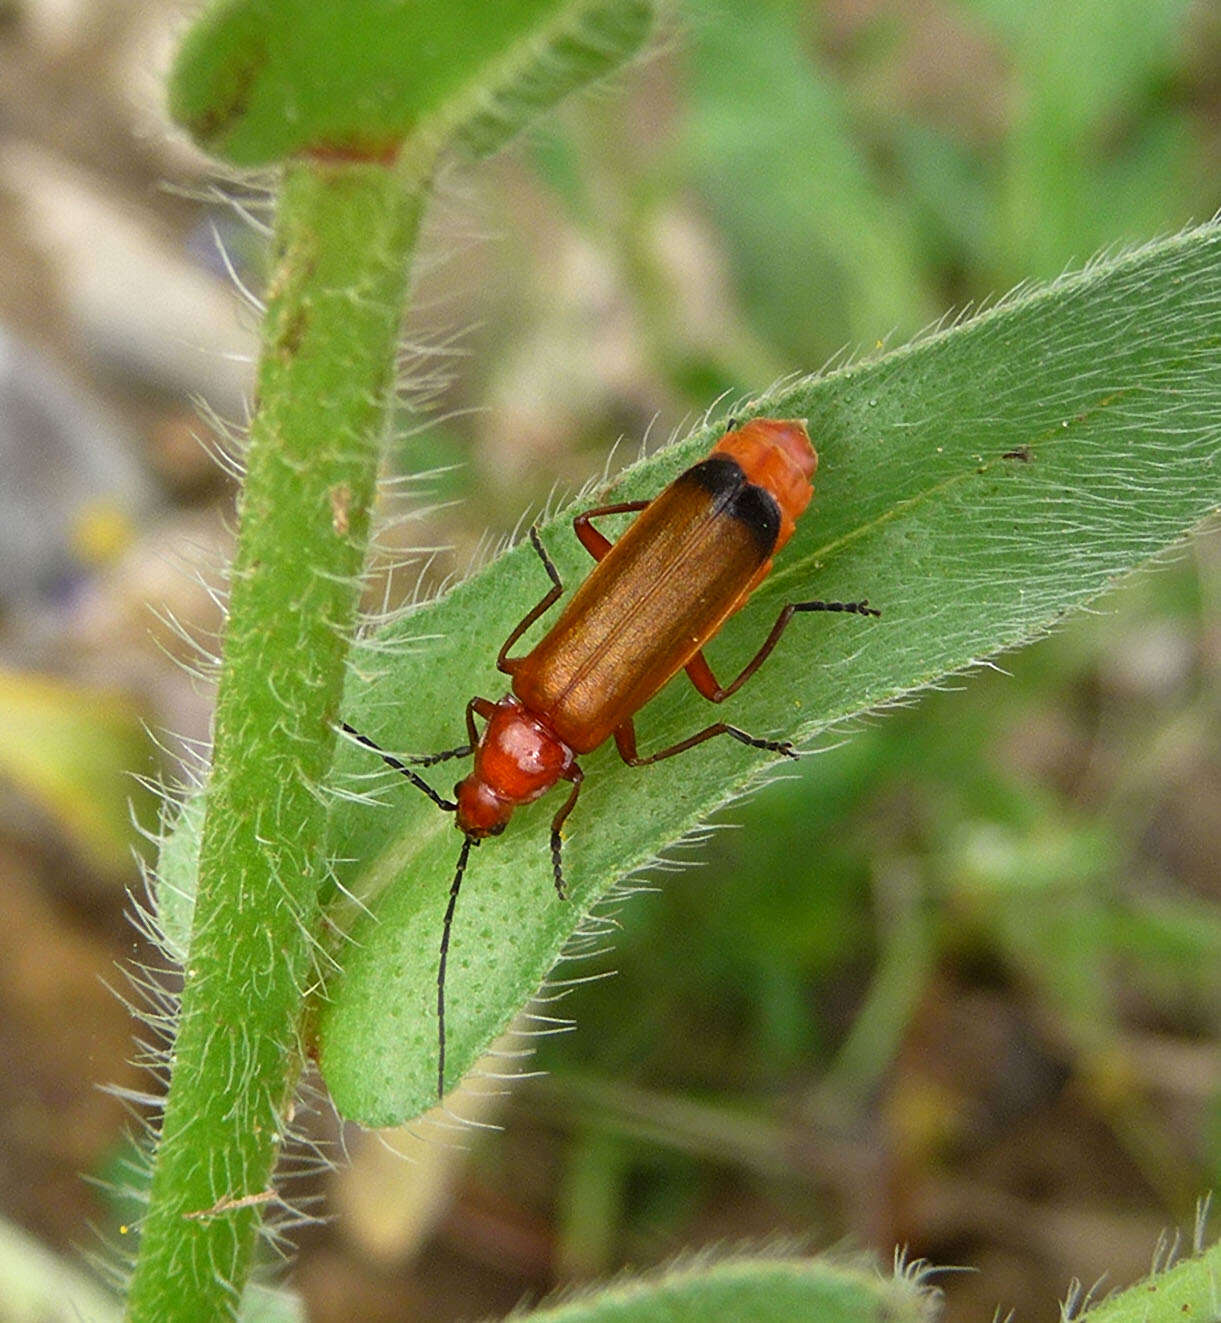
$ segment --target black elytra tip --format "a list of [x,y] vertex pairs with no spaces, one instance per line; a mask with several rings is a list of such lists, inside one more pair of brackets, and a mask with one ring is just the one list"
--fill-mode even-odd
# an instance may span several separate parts
[[727,455],[713,455],[687,469],[676,482],[697,484],[713,498],[718,511],[744,524],[751,534],[762,561],[774,550],[780,527],[780,508],[774,496],[766,489],[748,481],[738,461]]

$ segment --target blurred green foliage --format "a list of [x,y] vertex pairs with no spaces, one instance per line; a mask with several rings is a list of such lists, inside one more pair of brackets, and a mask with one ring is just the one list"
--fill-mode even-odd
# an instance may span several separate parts
[[[1083,0],[1067,6],[1051,0],[986,0],[946,5],[818,5],[799,0],[762,0],[745,15],[727,0],[693,0],[683,8],[677,58],[681,101],[641,162],[624,151],[618,105],[586,108],[535,143],[539,176],[598,245],[619,249],[646,335],[695,346],[709,328],[655,325],[668,307],[650,244],[675,198],[694,204],[716,227],[753,353],[741,349],[743,326],[716,326],[717,362],[670,369],[672,384],[703,408],[708,384],[757,390],[762,362],[781,372],[812,369],[846,346],[871,347],[880,338],[904,339],[949,308],[995,296],[1025,280],[1047,278],[1111,245],[1140,241],[1216,211],[1216,127],[1209,103],[1221,42],[1216,13],[1189,0]],[[589,190],[608,187],[602,172],[613,173],[618,213]]]
[[133,770],[149,766],[137,708],[119,692],[100,692],[24,672],[0,669],[0,726],[5,734],[0,746],[0,772],[59,823],[91,866],[109,877],[124,875],[138,840],[132,814],[151,815],[151,794],[137,781]]

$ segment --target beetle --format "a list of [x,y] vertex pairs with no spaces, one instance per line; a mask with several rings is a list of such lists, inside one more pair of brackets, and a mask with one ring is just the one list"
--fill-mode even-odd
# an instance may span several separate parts
[[[578,758],[613,737],[621,760],[633,767],[651,765],[722,735],[765,751],[796,758],[791,742],[759,738],[721,720],[654,754],[638,755],[633,717],[682,668],[703,698],[718,704],[737,692],[772,652],[795,613],[821,611],[880,616],[867,602],[804,601],[784,605],[763,643],[732,682],[720,685],[701,650],[761,583],[812,497],[817,458],[804,421],[756,418],[729,429],[706,458],[683,472],[655,498],[592,508],[574,518],[574,532],[597,564],[542,639],[523,657],[509,655],[522,636],[562,596],[563,583],[534,526],[528,533],[552,586],[509,634],[496,657],[498,670],[510,677],[510,692],[496,702],[476,696],[466,705],[467,744],[441,753],[399,760],[346,723],[342,728],[454,817],[463,840],[444,915],[438,971],[438,1099],[444,1095],[446,963],[456,903],[472,845],[503,832],[515,808],[534,801],[563,780],[572,787],[551,822],[550,849],[556,893],[565,899],[561,829],[577,801],[583,777]],[[413,770],[474,753],[473,768],[447,800]],[[630,513],[638,516],[614,544],[592,525],[595,518]],[[487,722],[480,735],[475,719]]]

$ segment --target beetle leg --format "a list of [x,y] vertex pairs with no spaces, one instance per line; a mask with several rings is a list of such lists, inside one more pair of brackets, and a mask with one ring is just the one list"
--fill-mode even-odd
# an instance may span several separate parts
[[475,725],[475,716],[478,715],[486,721],[491,719],[496,709],[496,705],[490,700],[476,696],[469,701],[466,708],[466,723],[471,750],[478,746],[480,737]]
[[400,773],[427,796],[437,807],[447,812],[456,811],[456,803],[443,798],[425,781],[407,766],[407,762],[423,766],[429,766],[450,759],[469,755],[472,751],[472,745],[462,746],[436,754],[410,758],[405,762],[388,753],[368,737],[357,731],[344,721],[341,728],[361,745],[378,754],[388,766]]
[[576,804],[583,780],[583,774],[579,766],[574,764],[565,775],[565,779],[569,780],[573,787],[565,802],[555,815],[551,825],[550,846],[556,890],[561,900],[567,899],[562,867],[561,847],[562,843],[561,830],[563,824]]
[[531,625],[552,606],[562,593],[563,587],[557,570],[542,543],[536,526],[530,526],[529,539],[540,557],[553,585],[540,601],[523,618],[506,639],[498,654],[497,667],[501,672],[512,675],[517,661],[508,659],[508,653],[512,647]]
[[684,752],[717,736],[725,734],[751,747],[758,748],[795,758],[797,754],[790,742],[770,740],[752,736],[746,732],[725,722],[719,722],[709,726],[686,739],[647,757],[639,757],[636,748],[634,725],[630,719],[614,730],[615,743],[621,758],[629,766],[637,767],[652,764]]
[[720,686],[701,650],[685,666],[688,677],[699,693],[708,701],[719,703],[737,691],[755,672],[778,643],[794,613],[817,611],[840,612],[869,616],[880,616],[881,612],[869,606],[868,601],[850,603],[814,601],[787,604],[781,611],[763,644],[737,677],[727,686]]
[[689,679],[701,696],[712,702],[721,702],[728,692],[720,686],[701,648],[691,659],[684,668]]
[[590,523],[593,518],[614,514],[639,512],[652,502],[648,499],[609,505],[588,510],[574,518],[573,523],[574,531],[583,546],[596,561],[601,561],[614,544]]

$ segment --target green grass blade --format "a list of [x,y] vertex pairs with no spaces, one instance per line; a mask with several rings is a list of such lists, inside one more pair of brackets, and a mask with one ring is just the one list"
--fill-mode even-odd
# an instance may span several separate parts
[[[822,458],[815,501],[770,578],[711,648],[713,667],[728,675],[752,653],[784,601],[870,596],[883,618],[800,617],[766,666],[719,714],[752,731],[815,743],[819,732],[1033,636],[1180,537],[1221,504],[1221,227],[1214,223],[1091,267],[885,357],[769,393],[739,413],[807,417]],[[454,928],[448,991],[450,1085],[469,1069],[525,1004],[562,951],[597,939],[597,921],[582,920],[623,879],[774,765],[770,758],[719,740],[662,767],[628,770],[605,747],[583,761],[588,777],[565,850],[573,900],[561,905],[552,889],[546,842],[550,799],[520,813],[504,837],[473,853]],[[384,807],[339,802],[332,817],[332,848],[342,885],[371,909],[338,915],[351,937],[321,1016],[321,1062],[341,1112],[369,1124],[392,1124],[434,1102],[436,946],[459,838],[448,819],[387,772]],[[462,709],[469,695],[503,692],[493,664],[498,644],[546,585],[530,547],[521,545],[437,603],[418,609],[357,655],[345,704],[346,718],[387,747],[423,753],[462,741]],[[706,724],[710,710],[686,685],[676,682],[646,709],[637,725],[644,753]],[[612,488],[616,501],[648,495],[704,452],[717,428],[711,427],[628,471]],[[589,569],[563,517],[548,524],[544,536],[568,585]],[[340,762],[349,777],[378,771],[371,755],[349,747]]]

